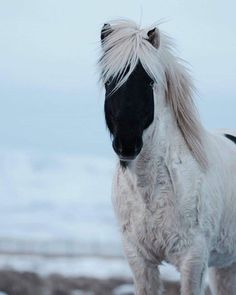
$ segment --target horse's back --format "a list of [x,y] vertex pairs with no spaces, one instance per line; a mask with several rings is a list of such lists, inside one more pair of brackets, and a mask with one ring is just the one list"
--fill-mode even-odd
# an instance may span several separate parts
[[224,136],[229,139],[233,141],[235,144],[236,142],[236,130],[228,129],[218,129],[217,131],[216,129],[214,133],[217,134]]

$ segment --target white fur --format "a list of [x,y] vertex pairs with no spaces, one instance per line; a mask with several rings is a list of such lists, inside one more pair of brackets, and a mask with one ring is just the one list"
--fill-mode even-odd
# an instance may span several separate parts
[[[128,36],[132,33],[139,45],[132,47],[150,75],[155,78],[154,94],[155,112],[154,120],[150,127],[143,134],[144,145],[140,154],[125,171],[118,163],[113,183],[113,201],[120,227],[127,259],[133,272],[137,295],[147,295],[162,294],[162,288],[159,276],[158,266],[162,261],[166,261],[174,265],[181,273],[181,295],[204,295],[204,280],[207,267],[211,267],[211,279],[212,290],[218,295],[236,294],[236,145],[220,134],[213,134],[206,131],[201,125],[194,110],[191,93],[191,82],[186,70],[170,52],[165,39],[160,32],[160,48],[153,51],[144,37],[145,30],[139,30],[133,24],[121,22],[114,25],[114,30],[103,45],[107,46],[111,43],[115,44],[113,48],[119,56],[112,61],[107,55],[101,59],[102,72],[105,80],[117,73],[122,73],[122,69],[130,59],[131,53],[126,45],[134,42]],[[122,29],[127,33],[127,41],[122,43],[123,37]],[[124,53],[124,63],[120,65],[116,64]],[[128,77],[123,76],[120,81],[124,82]],[[191,139],[190,131],[192,127],[194,132]],[[140,43],[146,46],[143,52]],[[193,116],[190,121],[189,113]],[[147,58],[145,52],[150,53]],[[168,87],[169,82],[172,88]]]

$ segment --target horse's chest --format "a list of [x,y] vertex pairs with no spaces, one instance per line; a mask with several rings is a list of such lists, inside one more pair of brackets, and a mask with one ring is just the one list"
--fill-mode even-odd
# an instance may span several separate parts
[[172,253],[179,251],[180,241],[184,241],[180,226],[178,214],[176,213],[176,209],[172,201],[168,195],[159,196],[158,200],[151,200],[147,201],[140,199],[140,196],[130,191],[129,194],[120,195],[118,201],[118,216],[122,232],[128,239],[133,241],[144,255],[153,260],[165,260]]
[[141,206],[140,210],[132,211],[130,215],[129,227],[127,228],[128,232],[126,234],[138,244],[141,251],[142,251],[153,258],[160,260],[163,260],[165,257],[165,253],[164,249],[166,249],[169,238],[173,233],[169,231],[171,227],[166,224],[164,226],[164,219],[165,221],[169,210],[168,206],[161,208],[157,208],[153,210],[146,204]]
[[169,175],[163,167],[159,167],[159,178],[153,179],[153,182],[137,181],[135,182],[128,174],[124,176],[121,172],[115,179],[114,196],[114,203],[118,218],[121,230],[125,238],[129,240],[138,247],[141,252],[149,259],[164,260],[170,260],[179,253],[191,244],[191,241],[194,237],[194,232],[198,225],[197,200],[194,196],[193,192],[189,193],[191,199],[188,198],[186,192],[182,194],[181,188],[175,184],[175,191]]

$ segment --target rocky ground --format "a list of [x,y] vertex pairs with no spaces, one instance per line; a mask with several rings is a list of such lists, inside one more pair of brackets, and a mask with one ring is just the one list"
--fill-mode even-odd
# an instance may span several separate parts
[[[32,272],[18,272],[9,270],[7,271],[0,271],[0,294],[13,295],[133,295],[133,288],[131,280],[127,279],[122,279],[116,278],[103,280],[97,279],[77,277],[79,278],[67,278],[60,275],[53,275],[43,278]],[[172,295],[179,294],[179,284],[176,282],[164,282],[165,288],[165,295]],[[210,295],[209,289],[206,294]]]

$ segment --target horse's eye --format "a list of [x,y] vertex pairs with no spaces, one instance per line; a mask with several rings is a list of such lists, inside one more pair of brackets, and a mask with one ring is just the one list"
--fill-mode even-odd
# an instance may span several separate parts
[[150,87],[153,87],[154,85],[154,81],[151,81],[149,84]]
[[108,79],[110,80],[107,80],[106,85],[107,86],[111,85],[112,81],[112,79]]

